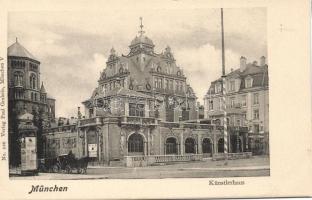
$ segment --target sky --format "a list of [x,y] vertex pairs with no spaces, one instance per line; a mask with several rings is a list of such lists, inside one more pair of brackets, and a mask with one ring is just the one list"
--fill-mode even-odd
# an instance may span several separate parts
[[[98,12],[73,11],[55,12],[10,12],[8,20],[8,46],[15,42],[15,38],[40,61],[41,78],[49,95],[56,99],[56,117],[67,117],[76,116],[78,106],[82,106],[81,102],[89,98],[96,87],[101,72],[106,66],[106,62],[112,47],[114,47],[118,55],[127,55],[129,51],[129,46],[133,38],[138,35],[139,27],[139,18],[143,17],[145,35],[152,39],[155,45],[155,53],[161,53],[169,44],[179,67],[183,68],[187,78],[187,82],[193,87],[199,102],[203,103],[203,98],[207,91],[211,82],[220,77],[221,73],[221,40],[220,9],[191,9],[180,10],[164,9],[160,10],[153,9],[149,10],[131,10],[119,12],[114,11]],[[225,59],[226,71],[239,68],[239,60],[241,56],[245,56],[248,62],[258,61],[261,56],[267,56],[267,45],[266,8],[229,8],[224,10]]]

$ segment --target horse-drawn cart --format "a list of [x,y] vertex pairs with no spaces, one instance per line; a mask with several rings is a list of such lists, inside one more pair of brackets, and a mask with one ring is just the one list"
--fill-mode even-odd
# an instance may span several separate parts
[[89,157],[76,158],[70,154],[64,154],[54,158],[50,158],[40,159],[38,168],[40,172],[49,172],[58,173],[62,172],[71,173],[75,170],[80,174],[81,173],[86,173],[89,159]]

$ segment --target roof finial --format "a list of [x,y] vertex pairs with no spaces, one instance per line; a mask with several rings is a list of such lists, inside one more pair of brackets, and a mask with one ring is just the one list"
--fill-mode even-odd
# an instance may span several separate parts
[[140,19],[140,23],[141,21],[140,28],[141,30],[139,32],[141,36],[146,32],[144,30],[143,32],[143,27],[144,27],[142,23],[143,18],[141,16]]
[[18,43],[18,38],[16,36],[16,43]]

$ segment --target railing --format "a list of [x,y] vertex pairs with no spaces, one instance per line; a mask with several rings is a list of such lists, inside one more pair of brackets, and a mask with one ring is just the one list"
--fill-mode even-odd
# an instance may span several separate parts
[[212,159],[213,160],[225,160],[227,155],[227,158],[229,160],[242,159],[246,159],[252,157],[252,152],[243,152],[239,153],[229,153],[226,155],[227,154],[221,153],[213,154]]
[[181,125],[177,122],[162,122],[160,123],[162,127],[173,128],[179,128],[180,126]]
[[198,124],[194,123],[183,123],[183,127],[186,128],[196,129]]
[[121,118],[121,123],[123,124],[140,125],[144,126],[153,125],[157,125],[158,123],[158,122],[157,118],[140,117],[134,116],[124,116],[122,117]]
[[142,167],[155,164],[156,163],[163,163],[178,162],[197,161],[201,161],[203,158],[203,154],[190,154],[188,155],[160,155],[140,156],[125,156],[126,166],[129,167]]
[[95,117],[91,118],[83,119],[79,120],[79,124],[80,128],[82,126],[97,125],[102,124],[102,119],[99,117]]
[[240,103],[235,103],[233,104],[227,104],[227,108],[241,108],[242,106],[242,104]]
[[71,125],[64,125],[56,127],[50,128],[48,128],[44,129],[44,133],[48,133],[63,132],[73,132],[77,130],[77,125],[75,124]]
[[231,131],[235,131],[248,132],[248,127],[246,126],[229,126],[229,130]]
[[202,129],[208,129],[213,130],[214,129],[214,125],[208,124],[199,124],[199,128]]

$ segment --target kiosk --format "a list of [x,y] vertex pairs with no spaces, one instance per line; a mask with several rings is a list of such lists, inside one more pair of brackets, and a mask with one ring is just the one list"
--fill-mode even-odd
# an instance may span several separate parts
[[37,166],[37,127],[33,125],[33,115],[29,114],[30,113],[26,113],[18,117],[20,122],[18,127],[20,146],[21,144],[21,175],[35,175],[38,173]]

